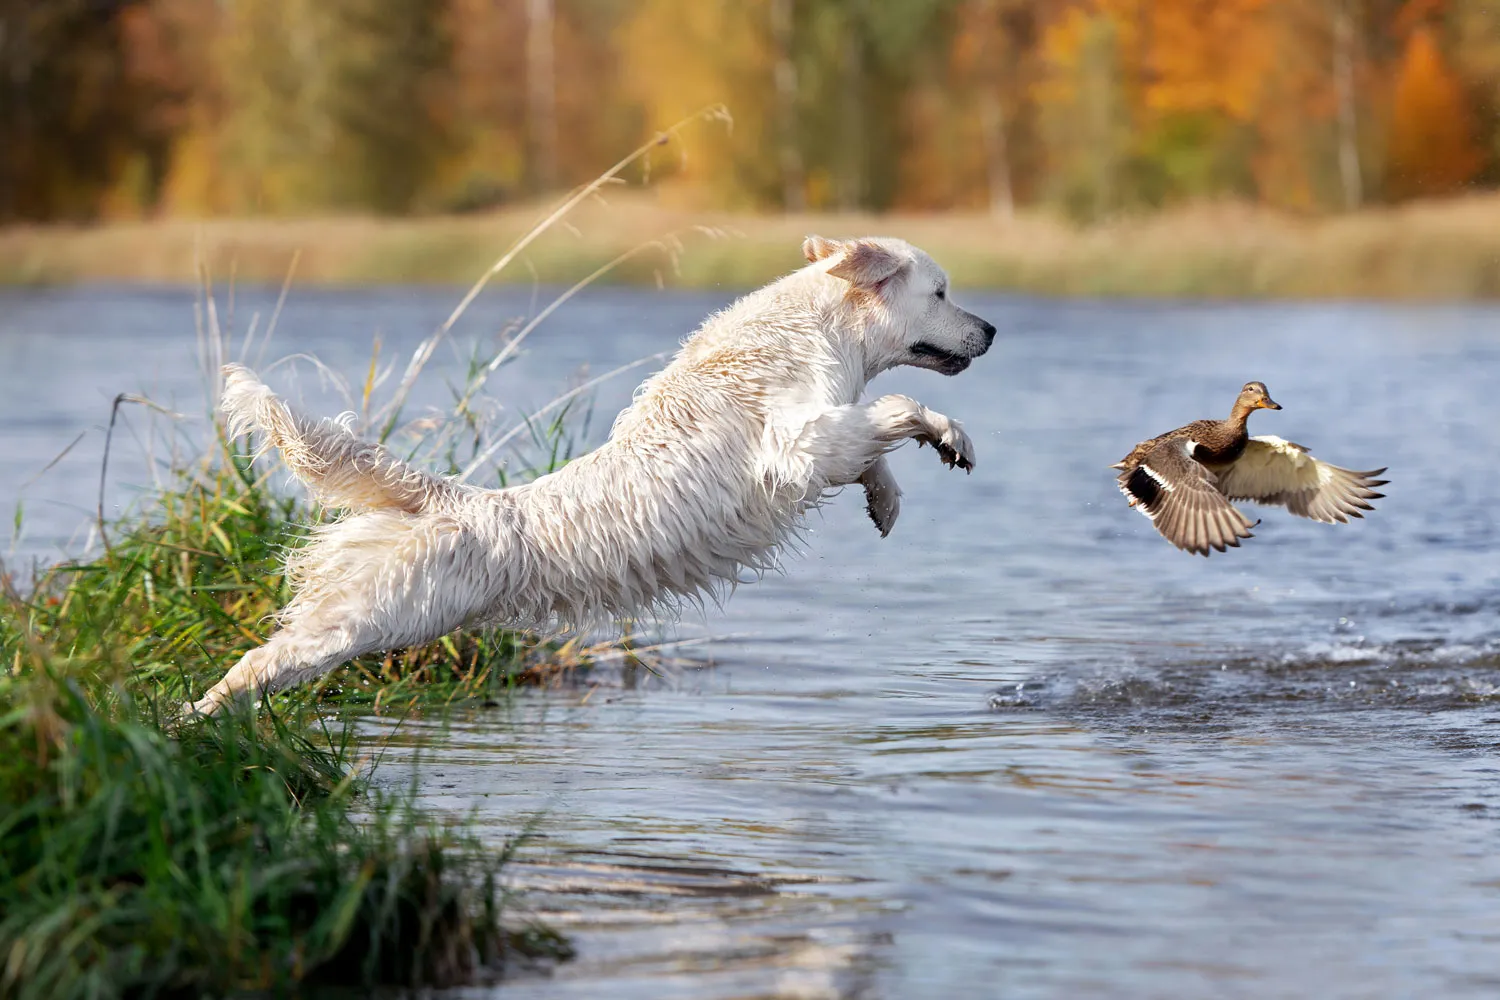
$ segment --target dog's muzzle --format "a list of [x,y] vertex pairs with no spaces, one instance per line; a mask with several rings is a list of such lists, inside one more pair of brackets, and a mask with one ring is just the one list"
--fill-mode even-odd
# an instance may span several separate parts
[[[910,352],[913,356],[925,360],[921,367],[926,367],[945,375],[955,375],[965,370],[970,364],[972,357],[948,351],[926,342],[919,342],[911,346]],[[978,353],[983,354],[983,348]]]
[[975,322],[982,337],[982,342],[978,342],[970,335],[965,338],[965,353],[952,352],[926,341],[919,341],[908,349],[914,357],[922,359],[919,365],[949,376],[958,374],[966,369],[974,359],[986,353],[992,344],[996,335],[996,326],[969,313]]

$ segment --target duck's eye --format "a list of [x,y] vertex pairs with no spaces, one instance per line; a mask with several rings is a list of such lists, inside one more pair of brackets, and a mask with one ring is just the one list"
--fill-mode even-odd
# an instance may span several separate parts
[[937,288],[934,294],[937,298],[941,300],[946,299],[946,288]]

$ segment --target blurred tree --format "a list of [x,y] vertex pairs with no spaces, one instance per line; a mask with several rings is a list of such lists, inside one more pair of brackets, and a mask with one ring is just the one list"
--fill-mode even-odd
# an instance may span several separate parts
[[998,218],[1008,218],[1025,195],[1036,148],[1031,84],[1037,73],[1035,54],[1042,5],[1026,0],[958,0],[937,13],[937,42],[917,52],[903,106],[903,129],[896,139],[901,155],[896,205],[927,210],[958,207],[986,208]]
[[449,191],[448,206],[463,209],[484,208],[517,194],[528,182],[525,91],[515,83],[525,79],[525,8],[512,0],[454,0],[450,12],[454,45],[453,62],[455,82],[453,94],[454,139],[458,152],[446,163],[442,183]]
[[332,132],[331,141],[333,185],[322,192],[326,203],[370,207],[387,213],[410,210],[444,157],[452,151],[451,74],[452,49],[446,20],[430,0],[321,0],[321,16],[326,19],[320,43],[322,65],[313,69],[314,99]]
[[782,189],[781,207],[787,212],[801,212],[805,207],[805,179],[797,126],[797,105],[798,77],[795,58],[795,28],[793,0],[771,0],[770,15],[772,42],[773,75],[776,97],[776,126],[778,155]]
[[1331,22],[1315,4],[1279,1],[1267,10],[1267,47],[1276,54],[1275,71],[1267,74],[1254,115],[1255,140],[1253,153],[1249,158],[1257,199],[1278,208],[1310,211],[1327,202],[1330,194],[1323,162],[1335,153],[1326,141],[1336,103],[1332,85]]
[[1355,79],[1355,67],[1358,56],[1356,45],[1356,19],[1358,15],[1358,0],[1330,0],[1332,5],[1333,31],[1333,71],[1338,127],[1338,156],[1340,180],[1344,198],[1344,207],[1351,210],[1359,207],[1363,197],[1363,182],[1358,149],[1358,114]]
[[232,211],[283,212],[302,210],[322,203],[327,189],[339,183],[331,175],[336,166],[334,126],[325,94],[327,78],[320,51],[333,24],[316,0],[236,0],[229,8],[218,43],[226,110],[222,127],[222,158],[217,166],[224,172],[225,207]]
[[1044,77],[1036,88],[1044,140],[1047,146],[1048,192],[1074,219],[1099,220],[1127,205],[1126,175],[1133,132],[1131,81],[1127,75],[1124,52],[1138,50],[1140,24],[1123,3],[1067,7],[1046,30],[1041,41]]
[[[743,208],[776,206],[787,193],[781,156],[764,154],[781,149],[777,123],[786,128],[787,110],[777,111],[774,76],[777,63],[770,6],[767,0],[642,0],[620,35],[623,55],[622,80],[629,98],[639,102],[644,112],[644,131],[663,128],[712,103],[729,103],[735,121],[731,132],[705,132],[695,136],[691,152],[675,146],[656,160],[652,169],[672,177],[666,193],[693,202]],[[799,40],[799,25],[782,26],[783,38]],[[798,146],[802,149],[801,100],[796,106]],[[799,74],[799,89],[807,87],[807,79]]]
[[622,58],[619,34],[636,9],[636,0],[555,0],[555,36],[557,143],[556,185],[568,188],[590,180],[640,140],[644,129],[642,109],[621,84]]
[[1254,116],[1260,106],[1261,90],[1276,58],[1268,36],[1267,0],[1158,0],[1145,8],[1143,87],[1143,112],[1137,144],[1139,197],[1153,204],[1172,198],[1250,194],[1252,183],[1247,163]]
[[176,136],[185,129],[196,84],[183,60],[176,24],[167,8],[189,6],[164,0],[156,4],[141,4],[124,8],[118,16],[125,75],[131,86],[137,126],[135,147],[105,206],[106,214],[129,215],[153,208],[159,203],[171,162],[172,146]]
[[861,0],[645,0],[625,33],[625,80],[645,108],[647,125],[658,128],[720,99],[729,104],[735,120],[734,130],[678,168],[678,179],[695,199],[749,207],[882,208],[894,201],[899,174],[900,107],[924,47],[942,41],[936,27],[943,0],[911,0],[898,4]]
[[101,197],[118,175],[139,135],[138,105],[122,54],[118,0],[0,0],[0,150],[0,220],[82,219],[96,215]]
[[236,207],[283,213],[322,206],[398,212],[410,209],[451,148],[451,49],[445,19],[436,17],[428,0],[235,0],[224,30],[224,82],[231,110],[225,123]]
[[975,41],[954,52],[956,63],[963,52],[972,53],[973,69],[977,71],[977,96],[979,127],[984,155],[987,198],[991,215],[1007,220],[1014,215],[1015,200],[1011,169],[1006,106],[1008,97],[1014,103],[1012,91],[1015,78],[1016,46],[1012,31],[1008,30],[1004,8],[999,0],[980,0],[976,3],[967,5],[974,22],[959,29],[959,39]]
[[231,205],[226,186],[226,163],[230,161],[221,144],[226,103],[219,62],[223,49],[222,36],[224,13],[219,4],[190,0],[149,0],[124,9],[122,23],[127,67],[137,93],[142,125],[141,147],[136,151],[143,165],[143,182],[133,184],[128,176],[112,195],[114,213],[159,211],[173,214],[202,216],[227,210]]
[[1475,139],[1487,161],[1484,179],[1492,183],[1500,179],[1500,5],[1492,0],[1451,0],[1446,13],[1446,34],[1453,42],[1454,65],[1474,99],[1470,104],[1475,112]]
[[554,0],[526,0],[527,22],[526,65],[526,83],[528,102],[527,119],[534,186],[544,190],[551,190],[557,184],[557,146],[558,134],[555,65],[556,54]]
[[1352,209],[1372,197],[1447,193],[1466,183],[1500,183],[1500,8],[1489,0],[527,0],[0,0],[0,218],[90,218],[160,209],[171,213],[462,210],[578,184],[656,129],[717,101],[729,104],[736,126],[660,152],[652,169],[673,175],[664,196],[748,209],[977,209],[1004,219],[1018,206],[1051,201],[1083,220],[1190,198],[1235,196],[1295,210]]
[[1474,140],[1475,128],[1466,97],[1458,80],[1445,63],[1432,32],[1423,26],[1411,33],[1395,83],[1390,138],[1390,171],[1388,184],[1392,194],[1399,197],[1428,196],[1452,193],[1476,175],[1484,159]]

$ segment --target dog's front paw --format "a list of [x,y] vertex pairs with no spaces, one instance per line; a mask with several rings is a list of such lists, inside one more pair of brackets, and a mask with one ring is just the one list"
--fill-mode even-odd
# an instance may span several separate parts
[[931,435],[919,439],[919,444],[931,444],[937,452],[940,459],[945,465],[971,472],[976,462],[973,444],[958,422],[939,414],[934,414],[932,421],[933,425]]

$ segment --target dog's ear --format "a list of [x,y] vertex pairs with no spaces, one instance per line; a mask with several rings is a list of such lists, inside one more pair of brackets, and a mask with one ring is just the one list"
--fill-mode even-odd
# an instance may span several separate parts
[[869,240],[859,240],[841,245],[844,258],[829,269],[828,274],[845,279],[858,288],[874,289],[899,272],[906,262],[902,257],[885,246]]
[[817,235],[809,235],[802,245],[802,253],[810,264],[826,258],[841,251],[844,247],[839,241],[829,240]]

